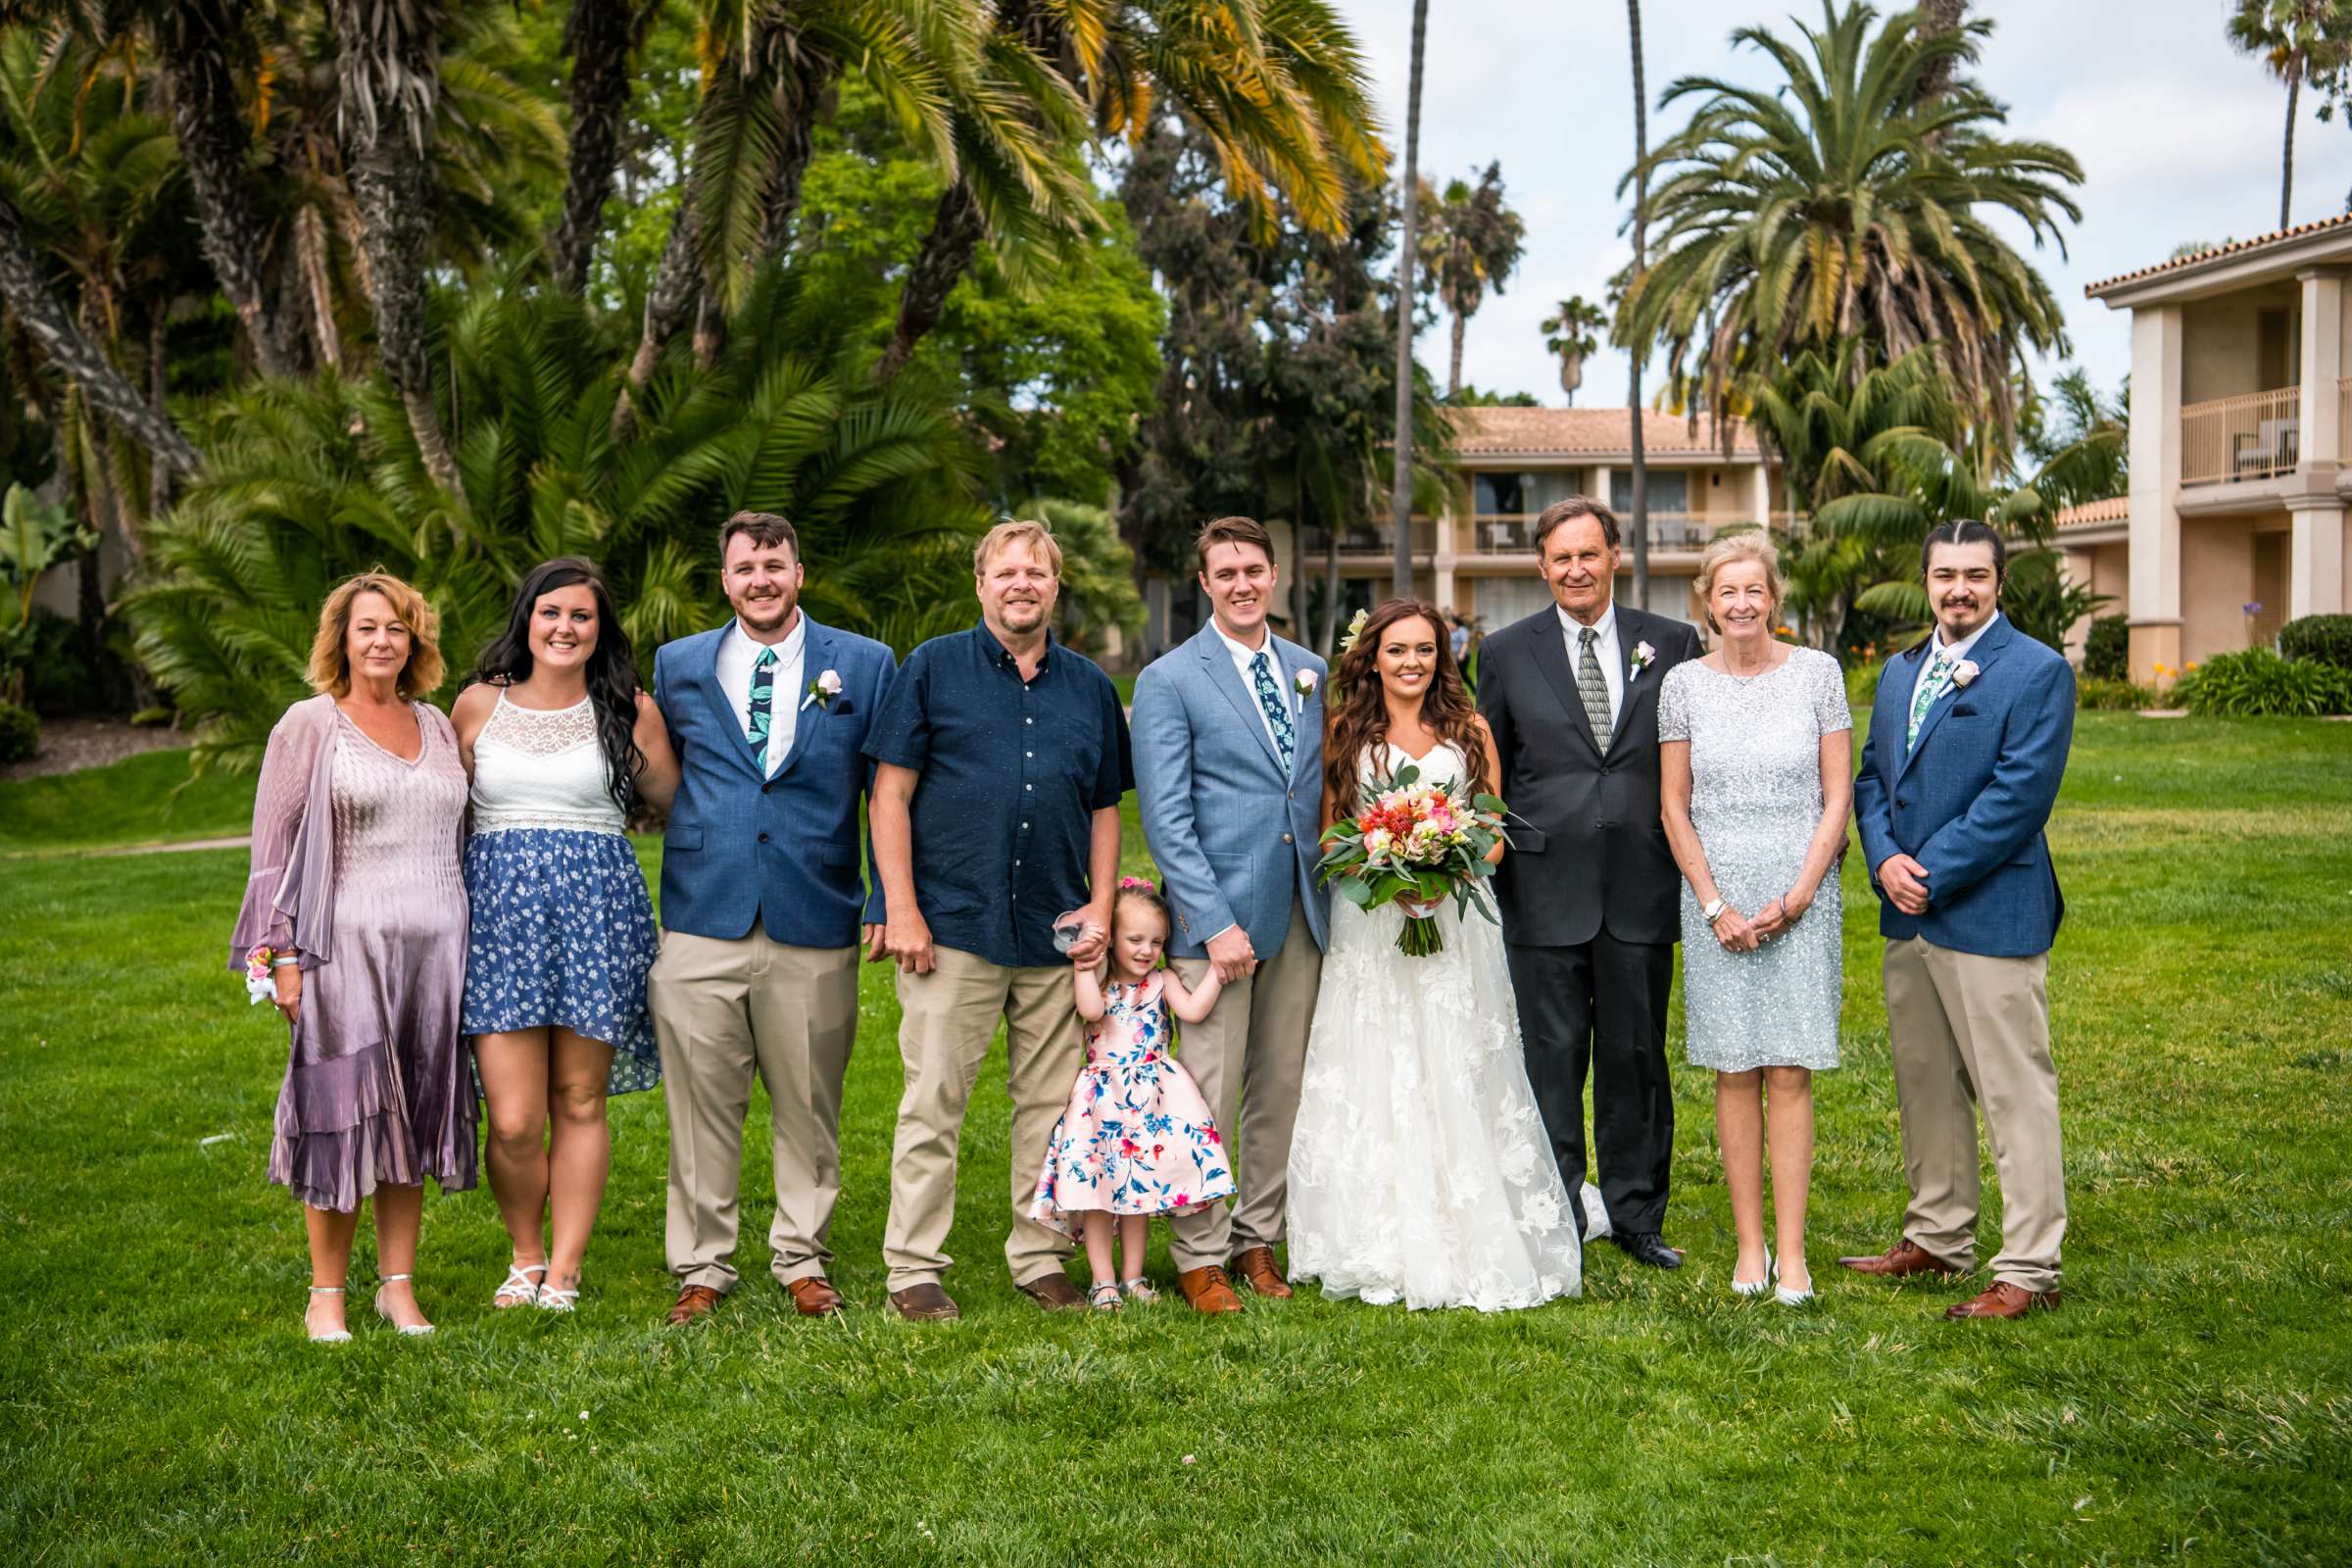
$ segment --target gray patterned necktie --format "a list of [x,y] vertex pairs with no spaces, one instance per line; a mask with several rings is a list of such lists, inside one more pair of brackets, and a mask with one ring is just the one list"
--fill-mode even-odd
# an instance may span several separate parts
[[1613,717],[1605,677],[1595,653],[1596,630],[1590,626],[1581,628],[1578,687],[1596,746],[1605,753],[1612,739]]

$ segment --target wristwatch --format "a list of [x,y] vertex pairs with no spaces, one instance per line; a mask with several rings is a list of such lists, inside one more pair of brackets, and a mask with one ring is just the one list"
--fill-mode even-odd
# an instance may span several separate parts
[[1717,921],[1728,906],[1724,899],[1719,897],[1702,907],[1702,917],[1711,926]]

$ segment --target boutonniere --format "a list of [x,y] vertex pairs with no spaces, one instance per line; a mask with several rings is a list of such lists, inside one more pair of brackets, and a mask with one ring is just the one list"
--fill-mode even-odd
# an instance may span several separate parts
[[1318,676],[1314,670],[1301,668],[1294,676],[1294,687],[1301,704],[1312,699],[1318,683]]
[[1957,688],[1965,689],[1977,678],[1980,672],[1979,666],[1972,661],[1963,660],[1954,667],[1951,677],[1953,685]]
[[812,703],[825,710],[842,690],[842,682],[836,670],[827,668],[815,676],[810,682],[801,706],[804,710]]
[[1645,670],[1654,662],[1656,656],[1654,648],[1646,640],[1637,642],[1631,662],[1636,672]]

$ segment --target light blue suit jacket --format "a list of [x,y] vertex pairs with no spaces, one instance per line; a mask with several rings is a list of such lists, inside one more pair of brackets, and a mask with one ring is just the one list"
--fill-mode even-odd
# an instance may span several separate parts
[[1908,854],[1927,870],[1930,904],[1925,915],[1906,915],[1881,893],[1881,932],[1890,940],[1921,936],[1938,947],[1988,956],[2030,956],[2049,951],[2065,908],[2044,832],[2067,765],[2076,702],[2074,672],[2062,656],[2020,632],[2003,615],[1986,628],[1968,655],[1980,672],[1967,687],[1947,687],[1924,718],[1917,742],[1906,751],[1909,707],[1928,643],[1891,659],[1883,671],[1855,795],[1858,829],[1875,887],[1877,867],[1894,853]]
[[[763,774],[743,733],[732,696],[720,690],[715,663],[726,627],[670,642],[656,653],[656,697],[681,763],[682,777],[667,825],[662,858],[661,919],[663,928],[720,940],[742,939],[757,921],[771,940],[788,946],[834,949],[856,945],[861,924],[883,921],[880,879],[864,885],[858,802],[870,786],[872,767],[861,753],[869,725],[881,709],[898,667],[890,648],[871,639],[818,624],[807,620],[803,691],[776,696],[798,711],[792,747],[771,777]],[[802,706],[808,684],[827,668],[839,673],[843,690],[825,706]]]
[[[1328,895],[1314,880],[1322,789],[1323,660],[1301,647],[1268,634],[1280,670],[1277,678],[1295,716],[1294,763],[1286,775],[1253,693],[1212,624],[1146,668],[1136,682],[1130,723],[1142,824],[1177,923],[1166,949],[1174,956],[1202,957],[1206,939],[1238,923],[1261,960],[1276,956],[1287,937],[1294,897],[1302,899],[1314,942],[1328,945]],[[1315,673],[1315,693],[1300,703],[1294,680],[1301,668]]]

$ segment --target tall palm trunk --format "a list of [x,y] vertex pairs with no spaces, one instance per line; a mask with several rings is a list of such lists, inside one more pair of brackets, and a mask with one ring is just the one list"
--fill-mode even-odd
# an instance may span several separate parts
[[984,231],[980,210],[967,185],[959,178],[940,197],[930,228],[904,284],[893,338],[876,368],[876,380],[888,383],[906,367],[922,338],[937,325],[947,300],[976,252]]
[[[1646,506],[1646,463],[1644,445],[1644,406],[1641,382],[1645,347],[1638,341],[1630,345],[1630,373],[1632,590],[1637,609],[1648,610],[1648,523]],[[1646,213],[1646,118],[1645,81],[1639,0],[1628,0],[1636,131],[1636,172],[1632,278],[1637,284],[1645,268]]]
[[46,275],[13,203],[0,198],[0,301],[93,408],[104,414],[156,462],[192,475],[203,466],[198,452],[166,414],[147,401],[82,331],[49,288]]
[[2302,62],[2298,60],[2291,65],[2288,76],[2288,96],[2282,145],[2281,193],[2278,227],[2282,229],[2290,225],[2290,218],[2295,127],[2300,88],[2304,72]]
[[632,85],[631,62],[655,7],[632,0],[574,0],[565,24],[564,46],[571,58],[569,160],[561,221],[551,244],[551,271],[556,288],[577,298],[584,290],[601,223],[602,207],[612,192],[620,150],[620,137]]
[[1466,315],[1457,307],[1451,312],[1450,346],[1447,397],[1449,403],[1458,398],[1461,387],[1461,370],[1464,353]]
[[249,166],[252,143],[231,65],[245,0],[172,0],[156,11],[158,53],[168,83],[172,124],[196,206],[200,247],[244,328],[260,368],[268,375],[296,375],[304,369],[298,336],[281,318],[262,276],[268,237],[255,207]]
[[1413,592],[1412,543],[1410,525],[1412,505],[1413,305],[1413,268],[1417,247],[1417,149],[1424,73],[1428,0],[1414,0],[1405,149],[1401,195],[1402,217],[1396,300],[1396,391],[1392,506],[1396,533],[1394,559],[1395,594],[1409,598]]
[[378,361],[400,397],[426,470],[437,485],[454,496],[460,489],[456,465],[432,396],[428,362],[424,251],[430,232],[433,190],[427,159],[437,94],[439,7],[428,0],[336,0],[334,8],[348,180],[359,215],[362,244],[370,262]]
[[641,394],[658,367],[663,350],[696,310],[702,286],[698,255],[699,220],[695,172],[690,169],[680,188],[678,208],[645,298],[640,340],[626,372],[625,385],[612,415],[612,429],[616,438],[628,430],[634,418],[632,396]]

